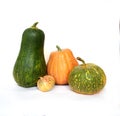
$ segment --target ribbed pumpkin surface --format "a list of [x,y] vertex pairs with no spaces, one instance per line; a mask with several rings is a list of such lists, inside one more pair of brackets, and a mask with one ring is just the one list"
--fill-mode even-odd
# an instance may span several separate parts
[[76,59],[75,59],[71,50],[69,49],[61,49],[63,50],[53,52],[51,53],[47,64],[47,70],[48,74],[53,76],[55,79],[55,83],[58,84],[68,84],[68,77],[70,72],[74,67],[78,65],[78,63]]

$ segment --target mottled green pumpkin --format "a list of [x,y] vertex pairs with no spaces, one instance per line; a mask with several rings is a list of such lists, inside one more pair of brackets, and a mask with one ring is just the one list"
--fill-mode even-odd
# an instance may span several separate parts
[[82,61],[84,63],[80,65],[73,68],[73,69],[70,73],[68,80],[68,83],[71,89],[75,92],[83,94],[93,94],[97,93],[103,89],[106,83],[106,76],[103,70],[103,69],[96,65],[92,63],[85,63],[81,58],[77,58],[77,59]]

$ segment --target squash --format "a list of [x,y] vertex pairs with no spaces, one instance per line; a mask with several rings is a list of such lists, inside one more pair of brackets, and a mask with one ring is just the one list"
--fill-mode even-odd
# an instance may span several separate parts
[[49,58],[48,60],[47,67],[47,71],[48,75],[50,75],[54,77],[55,79],[55,83],[61,85],[68,84],[68,76],[70,72],[74,67],[78,65],[78,63],[73,54],[71,50],[69,49],[62,49],[58,46],[55,47],[59,50],[57,51],[55,51],[51,53]]
[[70,73],[68,81],[70,88],[74,91],[78,93],[85,94],[93,94],[97,93],[103,89],[106,83],[106,76],[102,68],[97,65],[96,65],[92,63],[85,63],[86,62],[82,59],[78,57],[76,58],[84,63],[82,64],[80,65],[73,68],[73,69]]
[[53,76],[49,75],[44,75],[46,76],[40,77],[40,78],[37,82],[37,88],[41,91],[46,92],[51,90],[51,88],[52,90],[55,84],[55,80]]
[[37,22],[35,23],[34,23],[32,27],[25,29],[25,31],[23,32],[21,44],[20,50],[16,61],[14,66],[13,73],[14,78],[17,84],[23,87],[32,87],[37,85],[37,81],[41,75],[42,76],[43,76],[47,74],[47,69],[45,60],[44,55],[44,43],[45,35],[43,31],[36,27],[36,25],[39,23]]

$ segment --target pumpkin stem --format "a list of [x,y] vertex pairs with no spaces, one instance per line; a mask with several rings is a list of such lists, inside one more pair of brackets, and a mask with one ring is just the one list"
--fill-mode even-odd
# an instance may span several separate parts
[[57,44],[56,47],[58,51],[62,51],[62,50]]
[[36,26],[38,23],[39,22],[35,22],[31,27],[32,28],[38,28]]
[[82,58],[78,57],[77,56],[77,60],[81,61],[83,64],[87,64],[85,62]]

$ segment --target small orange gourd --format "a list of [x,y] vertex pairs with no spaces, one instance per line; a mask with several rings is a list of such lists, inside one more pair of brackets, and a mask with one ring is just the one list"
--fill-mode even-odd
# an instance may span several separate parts
[[78,63],[73,54],[71,50],[69,49],[62,49],[58,46],[55,47],[59,50],[57,51],[55,51],[51,53],[47,64],[47,69],[48,75],[52,75],[55,79],[55,83],[61,85],[68,84],[68,77],[70,72],[74,67],[78,65]]

